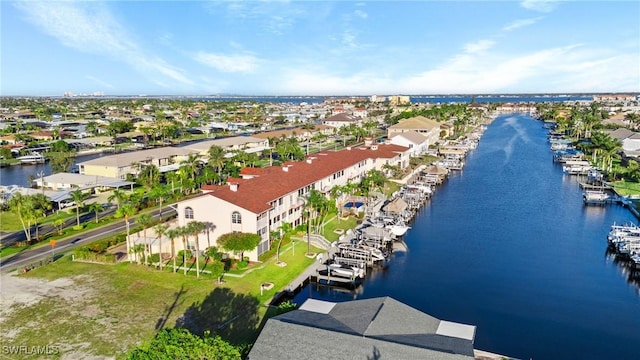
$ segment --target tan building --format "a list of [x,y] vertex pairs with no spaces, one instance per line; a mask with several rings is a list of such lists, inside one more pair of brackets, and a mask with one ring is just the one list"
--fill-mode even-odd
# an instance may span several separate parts
[[396,95],[392,96],[389,96],[388,99],[390,104],[393,105],[401,105],[410,104],[410,97],[408,96],[403,96]]
[[426,138],[426,145],[427,147],[434,144],[439,140],[440,128],[440,123],[422,116],[417,116],[412,118],[404,119],[388,128],[388,137],[393,138],[394,136],[408,132],[414,132],[418,133]]
[[137,175],[140,165],[154,165],[159,168],[170,165],[179,163],[188,157],[188,155],[196,152],[188,149],[173,147],[162,147],[152,149],[129,152],[125,152],[113,155],[101,157],[87,161],[78,164],[80,174],[107,177],[124,180],[128,174]]
[[260,152],[269,148],[268,140],[255,136],[236,136],[234,137],[230,137],[205,141],[196,142],[183,146],[186,149],[194,151],[205,157],[208,156],[208,152],[212,145],[218,146],[228,152],[231,152],[235,150],[241,150],[250,153]]
[[362,122],[362,120],[346,113],[340,113],[335,115],[328,117],[323,120],[324,125],[333,127],[338,129],[352,124],[360,126]]

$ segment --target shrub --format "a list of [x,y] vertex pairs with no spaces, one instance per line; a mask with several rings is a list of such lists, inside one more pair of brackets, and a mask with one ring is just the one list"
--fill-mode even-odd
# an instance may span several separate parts
[[222,261],[217,261],[207,266],[207,270],[211,271],[211,275],[216,278],[223,274],[225,270],[225,265]]
[[246,261],[241,261],[237,263],[236,262],[236,267],[239,269],[243,269],[247,268],[248,264],[248,262]]
[[149,256],[148,259],[150,263],[158,263],[160,261],[160,257],[158,253],[154,253]]
[[97,241],[92,243],[88,245],[89,250],[96,253],[101,253],[105,251],[108,247],[109,246],[107,241],[105,240],[100,240],[102,241]]

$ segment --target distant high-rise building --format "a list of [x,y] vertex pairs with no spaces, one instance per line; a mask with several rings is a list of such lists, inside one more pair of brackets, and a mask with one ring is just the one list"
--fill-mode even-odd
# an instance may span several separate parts
[[391,105],[396,105],[409,104],[410,102],[410,98],[409,96],[405,96],[396,95],[392,96],[389,96],[388,98]]

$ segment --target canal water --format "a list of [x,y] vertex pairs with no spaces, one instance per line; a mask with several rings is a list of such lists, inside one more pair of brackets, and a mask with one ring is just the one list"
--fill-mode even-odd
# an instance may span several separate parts
[[[29,187],[29,177],[39,178],[41,172],[43,176],[48,176],[52,174],[51,167],[48,161],[46,164],[22,165],[18,164],[16,165],[0,168],[0,185],[6,186],[17,185],[25,187]],[[75,164],[111,154],[93,154],[91,155],[85,155],[76,158]]]
[[554,163],[542,123],[522,114],[498,117],[486,131],[477,149],[469,154],[464,171],[451,175],[418,214],[405,238],[408,252],[396,252],[386,268],[371,271],[360,288],[355,291],[309,284],[292,300],[300,305],[307,297],[334,301],[389,296],[440,319],[476,325],[475,348],[524,359],[640,359],[640,297],[637,285],[607,251],[606,235],[612,223],[638,222],[628,210],[618,205],[584,206],[576,177],[563,174],[560,166]]

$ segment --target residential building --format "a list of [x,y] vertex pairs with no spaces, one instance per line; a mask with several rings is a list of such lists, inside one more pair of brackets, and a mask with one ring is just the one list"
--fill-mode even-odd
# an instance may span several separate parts
[[357,183],[372,169],[382,170],[385,164],[397,166],[403,169],[409,165],[409,148],[390,144],[377,144],[366,147],[350,148],[336,152],[331,151],[315,154],[300,162],[288,162],[282,165],[263,168],[243,168],[240,179],[228,179],[226,186],[205,186],[201,196],[177,203],[178,221],[180,227],[191,221],[199,221],[211,224],[209,235],[212,239],[217,239],[220,235],[234,231],[256,233],[261,236],[261,242],[255,250],[244,253],[252,261],[256,261],[259,255],[269,250],[269,233],[279,228],[282,223],[287,222],[295,227],[302,224],[305,198],[313,188],[327,195],[335,185],[344,185],[350,182]]
[[307,129],[300,127],[291,129],[277,130],[265,132],[258,133],[253,136],[261,139],[278,138],[284,137],[287,138],[294,136],[300,141],[307,140],[311,138],[315,135],[319,133],[325,134],[326,136],[332,135],[335,128],[327,125],[314,125],[312,129]]
[[162,147],[158,148],[129,152],[125,152],[113,155],[101,157],[78,163],[79,173],[85,175],[101,176],[125,180],[128,174],[135,175],[138,173],[140,166],[149,165],[154,165],[159,168],[174,164],[178,164],[187,158],[187,156],[195,151],[187,149],[174,147]]
[[361,125],[361,119],[343,112],[344,113],[339,113],[328,117],[323,120],[323,124],[329,126],[336,128],[341,128],[345,126],[354,125]]
[[57,173],[39,178],[35,178],[34,182],[38,188],[43,188],[56,190],[93,189],[107,189],[125,187],[133,187],[134,183],[112,178],[113,177],[94,176],[62,172],[64,173]]
[[389,96],[388,99],[390,105],[396,105],[394,106],[401,105],[411,104],[410,96],[403,96],[396,95],[392,96]]
[[427,139],[427,146],[434,144],[439,140],[440,128],[441,123],[427,118],[423,116],[418,116],[401,120],[398,123],[393,125],[388,128],[388,137],[392,138],[396,135],[411,131],[419,133]]
[[191,143],[184,146],[184,149],[192,150],[197,152],[202,156],[207,157],[209,149],[214,145],[222,148],[231,156],[233,151],[241,150],[250,153],[260,152],[269,148],[268,140],[254,136],[236,136],[232,137],[229,137]]
[[406,147],[410,149],[410,157],[418,156],[422,155],[426,153],[429,147],[429,139],[423,135],[415,131],[407,131],[395,135],[389,140],[391,144],[393,144]]
[[455,360],[474,359],[475,326],[441,320],[420,311],[390,297],[375,298],[349,301],[337,303],[313,299],[306,300],[299,309],[270,318],[266,323],[248,355],[247,360],[342,359],[390,359],[405,360],[422,359]]

